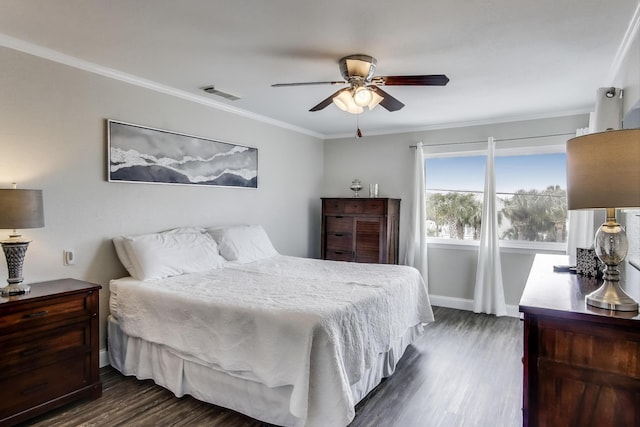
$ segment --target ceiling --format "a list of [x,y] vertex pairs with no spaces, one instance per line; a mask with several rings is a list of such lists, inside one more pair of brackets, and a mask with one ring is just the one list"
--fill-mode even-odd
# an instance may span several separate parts
[[[593,110],[596,88],[612,84],[612,65],[638,6],[639,0],[393,0],[344,1],[250,0],[213,1],[209,0],[0,0],[0,44],[181,96],[328,139],[355,134],[357,119],[364,135],[369,135],[585,112]],[[339,88],[327,85],[273,88],[274,83],[341,80],[338,61],[343,56],[362,53],[378,58],[376,75],[446,74],[451,80],[445,87],[411,87],[389,86],[384,89],[407,106],[393,113],[380,107],[357,116],[341,111],[334,104],[317,113],[307,111]],[[233,102],[204,92],[202,88],[209,85],[242,98]]]

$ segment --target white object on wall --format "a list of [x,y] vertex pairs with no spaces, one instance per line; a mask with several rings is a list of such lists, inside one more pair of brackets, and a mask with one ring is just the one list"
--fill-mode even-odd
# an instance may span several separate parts
[[595,124],[593,128],[593,132],[602,132],[608,130],[617,130],[621,129],[622,121],[622,108],[623,104],[622,99],[622,89],[613,87],[604,87],[598,89],[596,93]]

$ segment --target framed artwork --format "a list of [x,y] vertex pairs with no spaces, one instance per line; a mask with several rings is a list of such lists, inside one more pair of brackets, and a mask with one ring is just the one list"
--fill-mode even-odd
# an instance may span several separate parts
[[112,120],[107,120],[108,146],[108,182],[115,182],[194,185],[251,188],[257,188],[258,176],[258,149],[180,133]]

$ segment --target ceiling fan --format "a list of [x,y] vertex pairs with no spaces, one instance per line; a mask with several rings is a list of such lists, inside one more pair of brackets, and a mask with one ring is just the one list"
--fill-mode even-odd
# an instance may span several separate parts
[[360,54],[346,56],[339,60],[339,66],[343,81],[332,81],[272,84],[272,87],[302,86],[327,84],[334,85],[348,84],[349,86],[339,90],[309,110],[310,112],[322,110],[333,102],[342,110],[355,114],[363,113],[365,107],[372,109],[379,104],[389,111],[397,111],[404,107],[404,104],[380,88],[380,86],[444,86],[449,82],[449,78],[444,74],[403,76],[374,76],[377,60],[372,56]]

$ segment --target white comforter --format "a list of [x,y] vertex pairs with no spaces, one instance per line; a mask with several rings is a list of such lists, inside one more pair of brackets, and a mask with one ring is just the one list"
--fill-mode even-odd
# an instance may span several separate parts
[[409,327],[433,321],[433,314],[423,280],[416,269],[403,266],[347,263],[278,256],[261,261],[152,281],[115,280],[111,282],[112,299],[111,309],[126,334],[169,347],[183,357],[201,362],[236,376],[260,382],[270,387],[288,385],[292,387],[290,412],[301,420],[328,419],[321,414],[332,414],[332,424],[347,425],[354,417],[354,402],[350,386],[358,381],[378,354],[387,351],[391,342],[401,337]]

